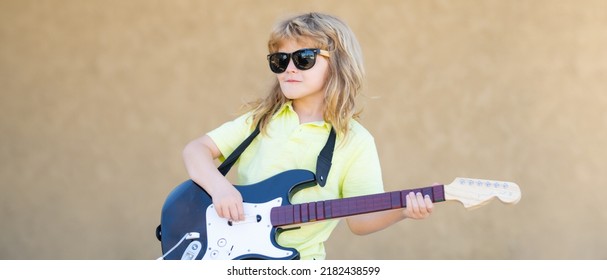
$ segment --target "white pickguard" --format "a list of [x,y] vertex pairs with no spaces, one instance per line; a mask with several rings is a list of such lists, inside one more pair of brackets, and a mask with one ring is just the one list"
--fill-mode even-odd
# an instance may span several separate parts
[[207,248],[202,259],[225,260],[237,258],[244,255],[253,254],[263,255],[269,258],[284,258],[293,255],[293,252],[276,247],[272,242],[271,237],[272,226],[270,218],[270,212],[273,207],[281,206],[282,198],[278,198],[267,202],[258,204],[248,203],[243,203],[244,212],[246,217],[244,221],[238,222],[230,222],[224,218],[220,218],[212,204],[206,209]]

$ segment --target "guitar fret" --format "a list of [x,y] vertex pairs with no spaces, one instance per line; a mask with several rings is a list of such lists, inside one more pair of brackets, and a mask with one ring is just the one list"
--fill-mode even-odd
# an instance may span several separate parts
[[293,215],[294,219],[294,223],[300,223],[302,222],[301,217],[301,205],[297,204],[299,205],[295,205]]
[[307,205],[302,205],[301,210],[301,220],[303,223],[308,222],[309,222],[308,208]]
[[410,191],[399,191],[400,193],[402,204],[402,206],[403,208],[407,206],[406,199],[406,197],[409,192]]
[[[364,199],[361,199],[357,197],[358,198],[351,198],[349,201],[349,209],[353,209],[349,211],[346,211],[345,215],[351,214],[355,214],[361,212],[359,211],[364,211],[364,207],[365,208],[367,203],[366,203]],[[371,203],[373,202],[372,198],[369,202]]]
[[337,218],[342,217],[344,208],[343,204],[345,203],[343,202],[348,200],[337,200],[339,201],[334,200],[333,202],[332,200],[332,216],[333,218]]
[[[359,206],[360,208],[360,203],[356,203],[361,199],[356,198],[352,198],[350,199],[345,199],[341,211],[340,210],[341,216],[339,217],[343,217],[348,215],[356,211]],[[349,211],[348,212],[349,209],[353,209]]]
[[324,211],[326,220],[327,219],[331,219],[333,218],[332,205],[332,201],[325,201],[324,206],[325,204]]
[[[376,194],[376,203],[371,207],[370,208],[374,210],[371,211],[375,211],[374,209],[378,209],[385,210],[392,209],[392,194],[390,193],[385,193],[381,194]],[[369,209],[365,209],[365,212],[369,212]]]
[[317,219],[319,220],[323,220],[325,219],[324,210],[324,206],[322,201],[316,203],[316,207]]
[[391,194],[390,192],[391,204],[391,208],[393,209],[397,209],[402,207],[402,201],[399,192],[392,192]]
[[315,202],[310,202],[312,203],[308,203],[307,206],[308,208],[310,221],[315,221],[317,220],[316,213],[316,207]]
[[430,187],[428,188],[423,188],[421,192],[424,197],[427,195],[430,197],[431,201],[435,200],[434,199],[433,191],[432,189],[434,188]]
[[271,222],[273,225],[277,225],[278,223],[278,216],[281,209],[282,208],[275,207],[277,208],[272,208],[270,212],[270,216]]
[[433,202],[441,202],[445,201],[445,198],[444,185],[438,185],[433,187]]
[[293,222],[293,210],[294,206],[292,205],[287,205],[284,210],[284,224],[292,224]]
[[275,224],[282,225],[286,224],[285,223],[285,216],[286,218],[285,208],[275,208],[271,210],[272,220],[275,221]]

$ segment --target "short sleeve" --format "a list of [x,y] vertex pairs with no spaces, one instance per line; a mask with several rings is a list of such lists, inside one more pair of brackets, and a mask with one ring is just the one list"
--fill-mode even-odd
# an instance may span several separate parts
[[206,134],[214,141],[222,155],[220,158],[221,162],[234,151],[253,131],[252,125],[252,119],[250,113],[246,113],[231,121],[225,123]]

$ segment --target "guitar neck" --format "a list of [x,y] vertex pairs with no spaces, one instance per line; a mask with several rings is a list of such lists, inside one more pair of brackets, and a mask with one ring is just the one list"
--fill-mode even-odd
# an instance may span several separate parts
[[271,222],[273,226],[284,226],[326,220],[346,217],[369,213],[402,208],[406,207],[406,196],[411,192],[421,192],[424,196],[428,194],[433,202],[440,202],[445,201],[445,194],[444,185],[436,185],[436,186],[375,194],[341,199],[337,199],[276,207],[272,208],[271,213]]

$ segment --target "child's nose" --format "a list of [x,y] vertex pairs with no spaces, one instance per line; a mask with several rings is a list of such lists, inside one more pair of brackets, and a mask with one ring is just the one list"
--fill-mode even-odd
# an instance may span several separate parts
[[294,63],[293,59],[289,59],[289,62],[287,67],[285,71],[288,72],[294,72],[298,70],[295,66]]

